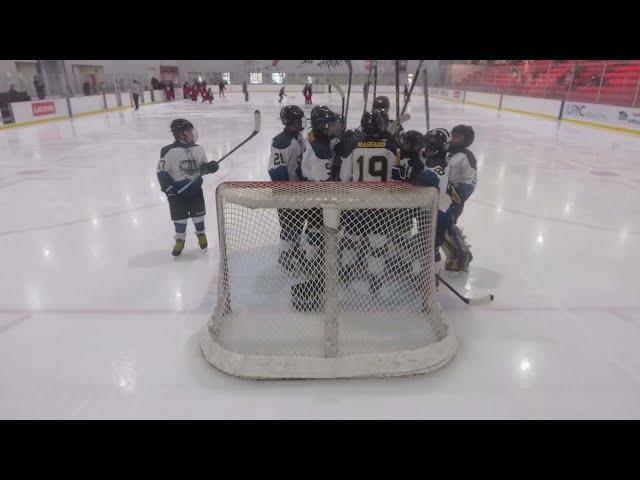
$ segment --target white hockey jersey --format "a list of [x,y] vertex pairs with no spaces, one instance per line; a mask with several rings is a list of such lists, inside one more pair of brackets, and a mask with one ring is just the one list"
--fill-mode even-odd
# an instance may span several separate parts
[[315,137],[311,130],[305,140],[301,169],[302,179],[312,181],[328,181],[331,177],[331,168],[333,161],[333,152],[329,138],[326,136]]
[[467,149],[463,149],[459,151],[450,153],[447,156],[447,164],[450,170],[449,181],[452,185],[465,184],[471,184],[475,187],[477,183],[477,164],[474,155]]
[[425,167],[425,170],[429,170],[438,176],[439,182],[439,204],[438,209],[443,212],[446,212],[452,202],[451,198],[447,192],[448,192],[450,174],[450,169],[448,165],[443,167],[443,166],[438,165],[431,167]]
[[392,169],[399,161],[397,155],[397,148],[393,140],[385,138],[365,138],[357,143],[357,145],[350,155],[342,159],[340,174],[340,179],[345,182],[352,181],[390,181],[392,178]]
[[268,168],[268,173],[273,181],[291,181],[300,180],[299,175],[303,152],[304,144],[301,135],[283,131],[275,137],[272,142]]
[[[163,192],[169,193],[171,192],[176,193],[195,178],[200,176],[199,166],[208,161],[206,154],[202,146],[198,145],[186,145],[175,141],[173,144],[166,146],[161,149],[160,159],[157,166],[157,175]],[[196,179],[187,189],[182,192],[183,196],[188,197],[196,194],[200,192],[202,183],[202,177]]]

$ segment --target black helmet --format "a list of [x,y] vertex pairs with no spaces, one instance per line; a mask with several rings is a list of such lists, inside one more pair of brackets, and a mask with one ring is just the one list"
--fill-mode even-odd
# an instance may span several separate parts
[[475,132],[471,126],[463,125],[457,125],[452,129],[451,134],[458,134],[462,135],[464,139],[461,145],[462,148],[466,148],[470,146],[473,142],[475,138]]
[[321,131],[323,132],[329,128],[329,123],[338,121],[338,116],[327,107],[325,106],[317,106],[312,109],[311,114],[311,125],[312,129]]
[[193,144],[197,139],[197,131],[194,126],[191,122],[185,119],[179,118],[181,119],[176,119],[171,122],[170,129],[173,134],[175,139],[179,141],[184,141],[183,135],[186,131],[190,130],[194,130],[194,137]]
[[423,144],[426,151],[436,153],[446,151],[448,145],[451,138],[449,131],[443,128],[434,128],[433,130],[429,130],[424,137]]
[[447,145],[450,140],[450,134],[446,129],[442,128],[437,128],[428,131],[424,137],[423,144],[425,149],[430,151],[439,152],[445,150]]
[[405,132],[401,136],[401,142],[408,144],[410,149],[419,151],[423,145],[423,140],[424,136],[419,132],[415,130],[410,130]]
[[303,120],[305,116],[303,111],[300,107],[293,105],[289,105],[282,108],[280,112],[280,118],[282,122],[285,126],[298,125],[300,129],[304,129]]
[[384,111],[388,112],[390,108],[390,101],[388,97],[386,96],[377,96],[374,100],[372,108],[372,110],[381,109],[386,110]]
[[370,136],[379,136],[386,130],[385,121],[382,111],[378,110],[374,110],[371,112],[367,112],[365,111],[361,119],[361,127],[364,134]]

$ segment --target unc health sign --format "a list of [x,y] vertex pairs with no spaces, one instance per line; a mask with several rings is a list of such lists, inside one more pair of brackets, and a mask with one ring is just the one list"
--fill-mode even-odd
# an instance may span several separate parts
[[36,102],[32,103],[32,111],[34,116],[48,115],[56,113],[55,103],[52,101],[44,101],[42,102]]
[[566,119],[570,119],[593,123],[597,123],[634,130],[640,130],[640,109],[605,105],[576,102],[565,102],[562,118]]

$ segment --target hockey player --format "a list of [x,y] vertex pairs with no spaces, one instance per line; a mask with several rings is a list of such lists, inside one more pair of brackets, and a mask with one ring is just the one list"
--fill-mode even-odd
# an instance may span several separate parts
[[[291,293],[294,308],[301,310],[319,310],[323,308],[324,302],[324,248],[322,231],[323,225],[323,213],[321,208],[311,208],[296,212],[307,222],[306,235],[304,243],[304,256],[301,269],[308,280],[292,286]],[[317,106],[311,110],[311,129],[305,141],[302,163],[298,175],[300,179],[308,181],[328,181],[330,178],[333,155],[330,141],[338,135],[340,128],[339,117],[326,106]]]
[[[306,125],[305,113],[297,106],[292,105],[281,108],[280,117],[285,129],[273,138],[271,148],[268,171],[272,181],[293,181],[300,180],[298,176],[304,145],[301,133]],[[281,228],[280,235],[280,247],[279,262],[286,270],[293,270],[297,263],[301,262],[304,255],[300,249],[299,244],[304,224],[304,217],[298,210],[290,209],[278,209],[278,216]]]
[[214,161],[208,162],[204,149],[196,143],[198,135],[192,123],[184,119],[177,119],[172,121],[170,128],[175,140],[173,143],[162,148],[157,168],[157,176],[162,190],[168,197],[171,218],[174,223],[176,235],[172,255],[177,256],[183,251],[185,243],[188,218],[192,218],[200,247],[204,250],[208,245],[205,229],[204,218],[206,211],[202,188],[202,178],[198,176],[218,171],[218,164]]
[[313,181],[326,181],[330,180],[331,174],[331,166],[333,159],[332,140],[338,137],[341,132],[341,123],[338,115],[325,106],[315,106],[311,112],[311,130],[307,136],[305,144],[305,150],[301,166],[301,179]]
[[451,132],[451,141],[449,146],[447,160],[450,170],[449,182],[450,186],[450,195],[452,200],[451,211],[454,223],[456,223],[464,208],[464,204],[474,191],[477,183],[477,163],[474,155],[468,148],[473,142],[475,138],[475,133],[471,126],[463,125],[456,125]]
[[439,179],[440,190],[438,220],[436,231],[435,252],[436,261],[440,261],[439,249],[441,245],[446,255],[445,270],[452,271],[468,271],[468,264],[473,258],[469,246],[466,242],[461,230],[455,225],[454,216],[454,208],[451,194],[450,167],[447,160],[451,137],[448,131],[440,128],[427,132],[424,142],[426,162],[426,169],[434,173]]
[[[394,230],[393,210],[362,210],[345,212],[340,220],[345,230],[342,248],[342,261],[340,275],[344,282],[348,282],[355,277],[363,247],[362,242],[365,235],[368,241],[366,260],[370,294],[375,296],[382,285],[382,280],[388,257],[389,234]],[[356,143],[354,148],[342,161],[340,172],[340,181],[377,182],[385,182],[392,179],[392,169],[398,162],[398,149],[394,141],[385,134],[388,127],[384,113],[379,110],[363,113],[361,127],[364,137]]]
[[285,88],[286,87],[282,86],[279,92],[279,99],[278,103],[282,103],[282,100],[285,95]]
[[389,117],[390,105],[390,99],[386,96],[379,96],[374,99],[372,110],[379,110],[383,112],[387,125],[385,137],[389,138],[393,138],[396,134],[398,127],[402,132],[402,127],[400,124],[399,128],[397,120],[391,121]]
[[392,179],[391,170],[397,163],[397,147],[394,141],[386,135],[388,125],[384,112],[379,110],[374,110],[370,112],[365,112],[361,120],[361,127],[364,138],[358,142],[356,147],[348,157],[342,159],[342,163],[340,171],[340,180],[345,181],[387,181]]
[[396,170],[398,173],[398,178],[393,179],[400,180],[413,181],[421,173],[424,168],[424,164],[421,157],[421,153],[423,149],[424,137],[419,131],[411,130],[402,134],[400,138],[400,166],[403,167]]

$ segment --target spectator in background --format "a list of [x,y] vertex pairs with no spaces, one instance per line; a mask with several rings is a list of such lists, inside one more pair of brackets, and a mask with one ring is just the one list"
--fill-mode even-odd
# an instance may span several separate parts
[[211,104],[214,99],[213,93],[210,87],[208,89],[203,95],[202,103],[203,103],[208,100],[210,104]]
[[242,90],[244,94],[245,97],[245,101],[248,102],[249,100],[248,88],[247,83],[246,81],[243,81],[242,86]]
[[154,77],[153,76],[150,82],[151,82],[151,88],[155,90],[160,89],[160,83],[158,79]]
[[131,92],[134,102],[135,106],[135,110],[139,110],[139,99],[142,94],[142,90],[140,85],[137,80],[133,80],[133,83],[131,88]]
[[9,103],[19,101],[20,97],[19,91],[15,90],[15,85],[11,83],[8,93],[8,99]]
[[41,101],[45,99],[45,84],[39,81],[37,75],[34,75],[33,83],[38,97]]

